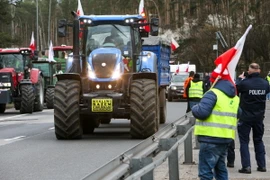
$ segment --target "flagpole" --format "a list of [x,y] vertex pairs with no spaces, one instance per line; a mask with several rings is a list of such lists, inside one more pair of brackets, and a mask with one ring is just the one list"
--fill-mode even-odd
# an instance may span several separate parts
[[50,43],[50,38],[51,40],[50,35],[50,26],[51,22],[50,24],[51,20],[51,0],[49,2],[49,13],[48,17],[49,15],[48,20],[48,46]]
[[38,0],[36,0],[36,29],[37,33],[36,31],[37,39],[36,37],[37,41],[37,51],[39,51],[39,32],[38,28],[39,30],[38,26],[39,28],[38,15]]

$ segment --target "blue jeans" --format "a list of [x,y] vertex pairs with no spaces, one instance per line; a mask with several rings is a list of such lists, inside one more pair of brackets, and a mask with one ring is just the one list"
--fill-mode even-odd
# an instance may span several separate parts
[[266,100],[270,100],[270,94],[269,92],[266,96]]
[[215,177],[216,180],[228,180],[228,173],[225,162],[227,155],[228,144],[218,144],[202,143],[201,141],[200,145],[199,160],[198,172],[199,170],[199,176],[200,180],[211,180]]
[[258,168],[259,167],[266,167],[265,156],[265,148],[263,140],[264,131],[264,127],[263,120],[246,121],[242,121],[241,118],[238,123],[238,134],[240,143],[240,147],[241,163],[243,168],[249,167],[251,166],[249,149],[250,133],[250,132],[252,128],[253,140],[254,148],[255,152],[255,156]]

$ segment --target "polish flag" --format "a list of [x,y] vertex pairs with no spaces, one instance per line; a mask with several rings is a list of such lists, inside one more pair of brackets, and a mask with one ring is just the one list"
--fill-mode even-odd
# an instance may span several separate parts
[[185,72],[189,72],[189,64],[190,62],[188,60],[187,66]]
[[78,16],[83,16],[84,14],[84,12],[82,8],[81,2],[82,1],[78,0],[78,4],[77,13]]
[[[141,0],[139,5],[138,12],[138,13],[144,17],[145,18],[146,18],[146,15],[144,7],[144,0]],[[149,25],[142,27],[144,28],[146,32],[150,32],[150,26]],[[145,21],[142,23],[147,23],[147,20],[143,20]]]
[[32,32],[31,41],[29,47],[32,51],[32,52],[36,50],[36,46],[34,38],[34,32]]
[[54,54],[52,41],[50,41],[49,49],[48,56],[49,61],[55,61],[54,58]]
[[235,46],[228,50],[224,53],[219,56],[214,62],[217,67],[216,68],[212,73],[213,78],[217,78],[214,80],[216,81],[219,79],[227,79],[234,83],[235,70],[241,56],[244,45],[246,38],[247,35],[252,27],[252,25],[250,25],[246,30],[242,37],[238,40]]
[[179,46],[179,45],[176,40],[172,37],[171,40],[171,47],[172,51],[175,51]]

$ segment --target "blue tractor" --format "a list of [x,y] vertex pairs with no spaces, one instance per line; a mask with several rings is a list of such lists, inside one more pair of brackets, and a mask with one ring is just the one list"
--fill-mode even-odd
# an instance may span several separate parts
[[[54,108],[54,115],[55,133],[57,139],[80,139],[85,134],[93,133],[95,128],[102,124],[106,124],[110,123],[112,119],[126,119],[130,120],[130,134],[132,138],[143,139],[152,135],[158,131],[160,123],[165,123],[166,119],[166,106],[165,89],[168,83],[162,84],[160,79],[165,73],[169,74],[169,69],[163,67],[156,53],[151,51],[143,51],[143,37],[158,35],[158,18],[153,18],[149,23],[145,23],[145,19],[140,15],[86,15],[77,17],[76,13],[73,11],[74,19],[72,24],[73,30],[73,52],[68,64],[67,73],[57,75],[58,80],[55,87]],[[58,34],[62,36],[66,35],[65,28],[69,23],[62,20],[58,27]],[[145,26],[150,26],[150,32],[145,31]],[[168,66],[169,68],[169,59],[166,59]]]

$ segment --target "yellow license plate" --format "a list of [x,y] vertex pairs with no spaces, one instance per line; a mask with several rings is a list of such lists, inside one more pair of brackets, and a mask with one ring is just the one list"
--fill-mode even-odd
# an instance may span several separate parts
[[112,99],[92,99],[92,112],[112,112],[113,110],[113,104]]

